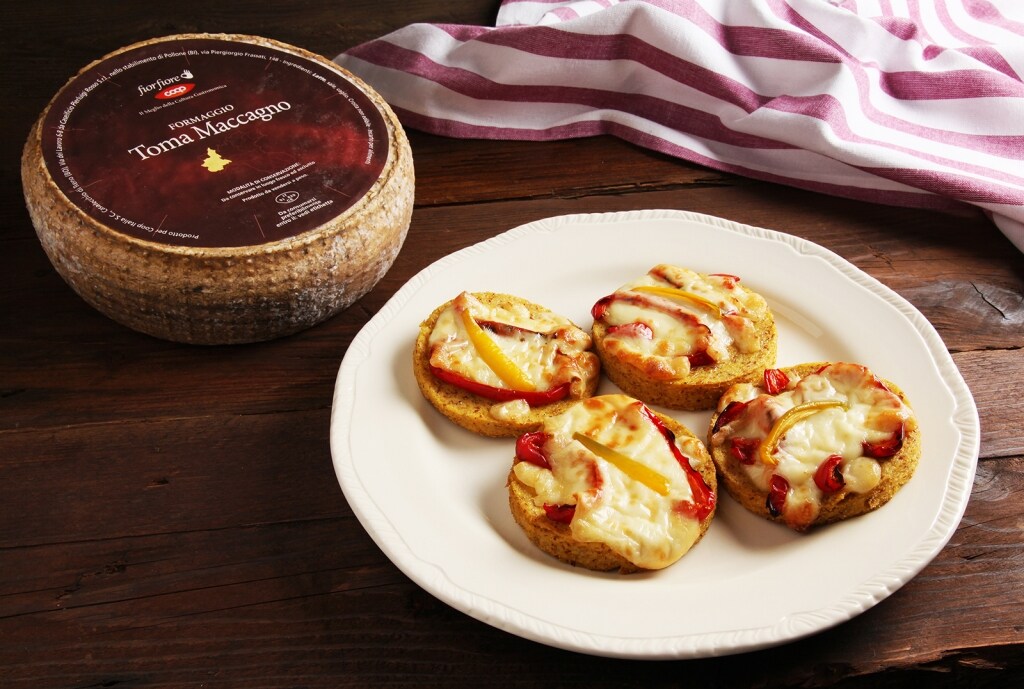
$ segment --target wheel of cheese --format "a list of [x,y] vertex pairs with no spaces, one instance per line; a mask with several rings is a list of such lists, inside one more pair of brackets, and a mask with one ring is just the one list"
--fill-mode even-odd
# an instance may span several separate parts
[[43,248],[58,272],[84,300],[119,323],[156,337],[196,344],[240,343],[270,339],[299,331],[340,312],[369,291],[391,267],[405,239],[411,217],[415,185],[412,156],[407,137],[391,109],[370,87],[326,58],[269,39],[240,35],[190,34],[162,37],[123,48],[85,67],[58,92],[36,122],[24,149],[21,171],[27,206]]

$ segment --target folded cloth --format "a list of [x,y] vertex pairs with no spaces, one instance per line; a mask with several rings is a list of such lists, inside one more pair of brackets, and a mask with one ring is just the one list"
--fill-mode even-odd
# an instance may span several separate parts
[[408,127],[451,137],[547,140],[610,134],[651,149],[715,169],[830,194],[888,204],[942,209],[965,203],[982,208],[1020,250],[1024,248],[1024,3],[1014,0],[760,0],[504,0],[494,27],[417,23],[347,51],[334,59],[378,90]]

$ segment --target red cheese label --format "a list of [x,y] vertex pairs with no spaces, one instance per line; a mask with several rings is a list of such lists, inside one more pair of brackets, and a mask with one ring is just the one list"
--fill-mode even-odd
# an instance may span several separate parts
[[198,247],[234,247],[259,245],[302,234],[338,216],[358,201],[377,181],[388,156],[389,142],[385,121],[371,100],[349,80],[321,63],[272,48],[228,39],[171,39],[133,48],[96,64],[73,79],[55,99],[45,119],[42,140],[44,160],[57,185],[84,213],[124,234],[164,244]]

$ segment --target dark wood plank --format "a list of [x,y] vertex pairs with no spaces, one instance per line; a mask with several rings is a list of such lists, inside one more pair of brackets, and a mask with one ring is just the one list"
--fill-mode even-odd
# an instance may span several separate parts
[[[924,571],[889,599],[848,623],[786,646],[745,656],[743,662],[725,659],[675,664],[644,664],[587,657],[551,649],[507,635],[454,611],[415,587],[385,561],[366,535],[348,525],[350,515],[198,531],[169,531],[159,534],[19,548],[17,560],[11,558],[0,596],[5,612],[0,628],[19,645],[0,645],[0,667],[8,667],[7,687],[49,676],[56,686],[83,686],[81,678],[149,687],[180,686],[200,677],[217,677],[217,686],[293,686],[292,662],[301,659],[309,686],[325,686],[354,672],[392,686],[391,680],[426,681],[419,673],[442,664],[446,681],[466,685],[484,680],[495,662],[523,671],[521,687],[556,672],[562,682],[587,681],[592,686],[646,685],[675,687],[672,668],[713,686],[831,686],[839,676],[870,676],[890,668],[913,668],[952,673],[974,662],[993,668],[1015,666],[1006,633],[1019,634],[1019,611],[1024,603],[1024,572],[1017,566],[1024,549],[1019,504],[1005,508],[1024,487],[1024,459],[983,464],[966,516],[949,545]],[[948,612],[943,624],[929,624],[939,598]]]
[[1005,394],[1009,391],[1024,390],[1024,348],[958,354],[953,357],[975,398],[981,420],[981,456],[986,457],[1004,457],[1024,455],[1024,435],[1021,431],[1021,424],[1024,419],[1024,403],[1018,394]]
[[31,518],[0,520],[0,549],[161,533],[224,529],[233,526],[337,517],[345,504],[334,475],[328,447],[329,407],[324,408],[305,412],[194,417],[133,422],[122,420],[52,429],[46,432],[12,431],[1,436],[7,456],[0,468],[0,502],[7,513]]
[[418,176],[417,204],[430,206],[482,201],[547,198],[577,198],[600,194],[619,195],[678,188],[684,186],[741,186],[755,182],[649,151],[611,136],[544,142],[472,140],[458,140],[435,136],[413,130],[409,133]]
[[[831,198],[715,172],[605,137],[560,142],[458,141],[410,131],[418,177],[416,209],[406,246],[382,283],[355,306],[315,328],[274,342],[236,347],[192,347],[159,341],[121,327],[84,304],[56,275],[38,244],[23,204],[17,161],[28,128],[57,89],[77,70],[110,50],[154,36],[197,30],[267,35],[328,56],[414,21],[489,24],[499,0],[313,1],[245,6],[206,0],[130,5],[101,0],[92,3],[16,3],[4,9],[10,29],[0,49],[6,70],[0,118],[8,135],[0,143],[0,333],[0,687],[18,689],[129,689],[442,686],[740,687],[1003,687],[1024,676],[1024,507],[1019,499],[1024,487],[1023,404],[1013,392],[1024,387],[1024,258],[974,209],[938,213]],[[328,437],[331,399],[338,366],[354,335],[410,277],[436,259],[520,224],[555,215],[643,208],[685,209],[786,232],[824,245],[901,294],[935,325],[976,398],[981,422],[981,460],[964,520],[935,560],[890,598],[848,622],[801,641],[740,656],[681,662],[638,662],[572,654],[519,638],[456,611],[420,589],[387,560],[352,514],[333,474]]]

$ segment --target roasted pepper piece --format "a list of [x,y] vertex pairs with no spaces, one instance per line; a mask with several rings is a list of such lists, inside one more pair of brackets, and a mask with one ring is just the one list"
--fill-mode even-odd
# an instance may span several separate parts
[[503,352],[494,341],[474,319],[468,309],[463,309],[461,313],[461,319],[470,341],[483,361],[507,385],[514,390],[522,392],[532,392],[536,389],[533,383],[525,373],[509,358]]
[[669,482],[666,477],[647,466],[622,454],[615,450],[583,434],[576,432],[573,437],[591,452],[614,466],[631,478],[645,485],[661,495],[667,495],[669,491]]
[[838,408],[845,408],[846,404],[839,400],[815,400],[792,407],[776,420],[768,434],[760,446],[759,451],[760,458],[763,463],[770,466],[777,466],[778,460],[773,456],[779,440],[797,423],[825,409]]
[[434,376],[441,380],[452,384],[474,394],[499,402],[523,399],[531,407],[541,406],[562,400],[568,396],[570,389],[570,384],[566,383],[546,391],[521,391],[491,386],[471,380],[443,368],[431,366],[431,370]]
[[657,416],[651,409],[642,404],[640,408],[642,415],[650,421],[664,438],[670,450],[686,475],[692,495],[692,502],[681,502],[678,508],[681,512],[701,521],[707,518],[715,509],[717,500],[716,494],[708,485],[701,474],[691,466],[688,458],[684,455],[676,444],[676,436]]
[[696,305],[710,312],[717,317],[721,317],[721,309],[715,302],[691,292],[672,287],[667,287],[655,285],[642,285],[630,288],[635,291],[684,300]]

